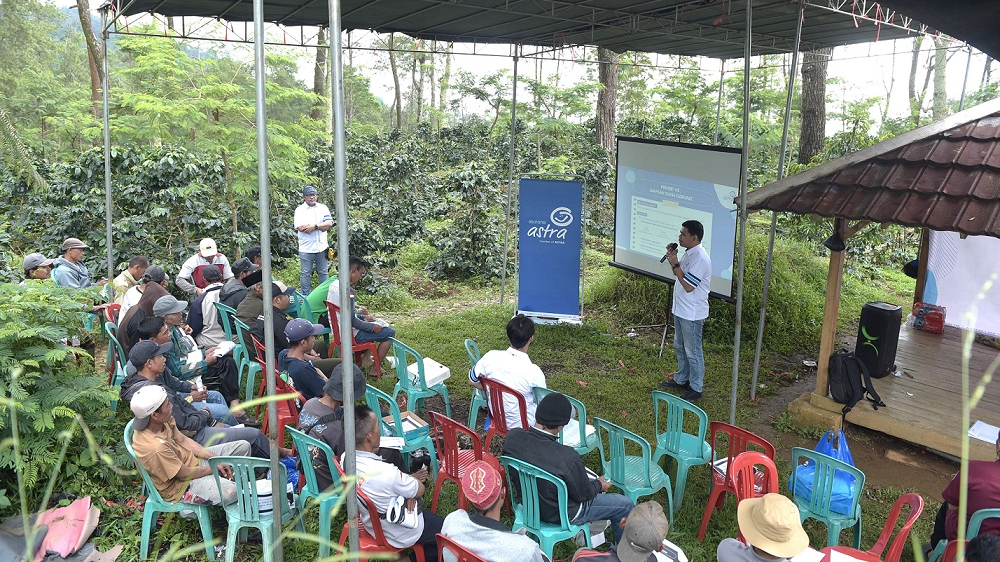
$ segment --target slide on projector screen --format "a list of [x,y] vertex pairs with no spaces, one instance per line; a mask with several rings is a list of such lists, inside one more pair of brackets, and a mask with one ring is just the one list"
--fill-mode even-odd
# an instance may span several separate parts
[[659,279],[675,280],[668,262],[660,263],[668,243],[677,242],[682,223],[687,220],[698,220],[705,226],[705,234],[702,243],[711,257],[713,268],[711,291],[718,296],[731,299],[732,293],[737,215],[734,199],[738,196],[741,152],[737,149],[619,137],[617,147],[617,168],[614,265]]

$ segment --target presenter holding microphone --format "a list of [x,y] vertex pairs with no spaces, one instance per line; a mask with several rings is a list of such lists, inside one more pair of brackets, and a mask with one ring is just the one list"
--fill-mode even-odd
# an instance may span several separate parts
[[[686,400],[697,400],[702,397],[705,367],[702,340],[703,324],[709,313],[708,297],[711,284],[712,267],[710,257],[701,243],[704,235],[704,227],[698,220],[688,220],[683,223],[677,243],[668,245],[665,257],[676,279],[673,295],[674,343],[678,365],[677,371],[673,373],[673,379],[659,383],[664,388],[682,391],[681,397]],[[685,249],[683,257],[678,259],[678,244]]]

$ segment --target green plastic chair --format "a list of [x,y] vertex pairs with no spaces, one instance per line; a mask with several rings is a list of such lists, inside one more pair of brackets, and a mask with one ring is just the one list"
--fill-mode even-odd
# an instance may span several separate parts
[[[654,411],[654,426],[656,434],[656,447],[653,454],[653,460],[658,466],[664,454],[672,458],[678,463],[673,496],[678,507],[682,505],[688,472],[691,467],[710,463],[712,456],[711,445],[705,440],[709,424],[708,414],[695,405],[672,394],[660,391],[652,391]],[[697,419],[697,429],[695,433],[684,433],[685,420],[690,420],[692,416]],[[665,411],[661,419],[661,407],[665,407]]]
[[[423,405],[425,398],[437,395],[441,396],[445,404],[447,417],[451,416],[449,396],[446,385],[442,382],[428,387],[425,375],[424,357],[411,347],[394,338],[390,338],[393,354],[395,359],[394,363],[398,381],[394,388],[392,398],[394,402],[400,392],[404,392],[407,396],[408,409],[416,412],[424,410]],[[416,381],[411,381],[408,369],[408,356],[412,356],[415,360],[418,372],[418,377]]]
[[[126,377],[126,373],[125,369],[127,361],[123,348],[117,337],[117,327],[113,322],[107,321],[104,325],[104,330],[108,338],[109,386],[115,387],[120,386]],[[116,411],[118,399],[116,398],[111,400],[109,405],[112,412]]]
[[253,399],[256,379],[256,375],[261,372],[261,367],[259,363],[256,359],[256,351],[253,347],[253,339],[248,325],[243,322],[234,316],[232,320],[234,328],[239,337],[240,342],[237,349],[240,349],[240,357],[233,357],[236,359],[240,374],[240,385],[244,384],[245,379],[245,401],[248,402]]
[[[792,449],[793,471],[789,481],[794,503],[798,506],[802,523],[810,517],[825,523],[828,528],[827,546],[834,546],[838,544],[841,530],[850,526],[853,527],[853,548],[860,549],[862,521],[859,501],[865,480],[865,474],[858,469],[830,456],[808,449],[797,447]],[[844,515],[831,510],[831,504],[836,471],[854,476],[855,483],[848,515]],[[796,471],[801,464],[814,464],[815,468],[811,491],[798,489],[797,484]],[[802,463],[803,458],[809,462]]]
[[[525,528],[539,543],[541,550],[551,560],[555,543],[572,538],[582,531],[588,548],[592,546],[589,524],[575,525],[571,523],[568,511],[568,494],[564,480],[532,464],[509,456],[502,456],[499,460],[505,471],[508,483],[508,490],[511,490],[510,501],[515,514],[514,529]],[[557,493],[560,518],[560,523],[541,522],[538,485],[540,480],[555,488]]]
[[[341,503],[339,472],[333,451],[327,443],[306,434],[289,426],[287,430],[291,437],[301,460],[302,472],[305,479],[305,485],[297,496],[297,507],[300,514],[305,512],[306,502],[310,499],[315,499],[319,505],[319,558],[325,558],[330,555],[332,542],[331,524],[335,508]],[[325,457],[332,476],[332,486],[326,490],[320,490],[315,468],[309,459],[317,452]]]
[[[587,418],[586,407],[581,401],[570,396],[564,394],[571,404],[575,411],[575,421],[578,425],[578,435],[583,436],[576,445],[566,443],[565,436],[564,437],[565,429],[559,432],[558,439],[559,443],[572,447],[581,456],[585,455],[599,447],[599,437],[595,428],[586,424]],[[537,405],[545,395],[555,392],[554,390],[540,387],[533,387],[532,391]],[[574,424],[574,419],[571,417],[570,424]]]
[[[966,534],[966,540],[971,540],[978,536],[982,524],[986,519],[995,518],[1000,518],[1000,508],[990,508],[988,509],[981,509],[973,513],[970,519]],[[944,540],[940,540],[928,557],[927,562],[940,562],[947,546],[950,541]]]
[[225,335],[227,340],[234,342],[238,341],[235,337],[233,322],[236,318],[236,310],[220,301],[214,301],[213,303],[216,309],[224,330]]
[[389,411],[394,421],[390,424],[384,420],[380,420],[380,429],[381,435],[403,437],[405,442],[401,451],[408,459],[409,453],[425,447],[430,455],[431,463],[431,474],[437,475],[439,469],[439,465],[433,440],[430,436],[430,426],[428,425],[408,431],[404,430],[401,410],[393,397],[369,384],[365,393],[366,403],[371,410],[378,413]]
[[215,560],[214,543],[209,506],[205,505],[180,502],[168,502],[161,497],[150,476],[138,461],[132,446],[133,431],[132,427],[133,421],[129,420],[124,430],[124,442],[128,453],[135,463],[143,480],[147,494],[142,511],[143,515],[140,544],[140,560],[148,559],[148,549],[151,533],[156,523],[157,514],[185,511],[189,510],[195,513],[199,522],[205,547],[206,556],[210,560]]
[[[673,521],[673,497],[670,479],[658,464],[652,462],[651,447],[647,441],[638,435],[609,421],[594,416],[593,421],[599,435],[599,447],[604,475],[613,484],[622,490],[627,497],[636,503],[639,497],[655,494],[661,488],[666,490],[668,502],[668,518]],[[641,455],[628,455],[629,442],[638,445]],[[607,434],[609,447],[606,455],[604,447],[604,434]]]
[[217,456],[207,459],[221,493],[222,487],[217,466],[225,464],[232,467],[237,499],[232,503],[223,506],[227,516],[228,527],[226,545],[226,562],[234,561],[237,538],[245,542],[248,528],[252,527],[259,530],[262,538],[263,557],[265,561],[273,561],[273,548],[282,548],[281,543],[273,544],[272,522],[276,511],[280,514],[282,523],[287,522],[293,515],[286,498],[287,469],[279,462],[279,476],[271,481],[281,483],[272,487],[272,499],[273,511],[261,514],[256,483],[256,471],[265,471],[270,468],[270,459],[235,456]]
[[[470,409],[468,428],[476,429],[479,413],[481,409],[486,409],[488,414],[488,400],[485,394],[481,389],[473,387]],[[472,338],[468,338],[463,342],[469,358],[470,364],[470,373],[482,357],[477,343]]]

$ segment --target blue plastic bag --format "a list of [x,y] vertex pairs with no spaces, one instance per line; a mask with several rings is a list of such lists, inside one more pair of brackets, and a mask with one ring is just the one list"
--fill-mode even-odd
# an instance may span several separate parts
[[[832,512],[844,515],[854,515],[850,512],[856,484],[854,476],[840,471],[835,471],[830,508]],[[846,437],[843,430],[834,431],[830,430],[819,441],[814,450],[821,453],[837,459],[851,466],[855,466],[854,460],[847,443]],[[797,495],[809,502],[811,497],[815,466],[811,460],[804,464],[797,466],[790,477],[787,489],[792,490],[792,478],[795,478],[795,488]]]
[[299,470],[296,468],[298,459],[294,456],[289,455],[280,459],[280,462],[286,467],[287,473],[287,482],[293,485],[293,489],[298,490],[299,476]]

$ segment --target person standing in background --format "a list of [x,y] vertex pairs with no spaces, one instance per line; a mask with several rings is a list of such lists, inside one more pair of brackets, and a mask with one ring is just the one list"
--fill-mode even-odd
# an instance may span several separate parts
[[326,206],[317,202],[318,196],[317,189],[310,185],[303,187],[302,193],[304,202],[295,209],[293,225],[297,232],[300,263],[300,286],[302,294],[307,296],[310,292],[312,273],[315,269],[319,285],[326,281],[328,277],[329,259],[327,253],[329,247],[327,232],[333,225],[332,215]]

